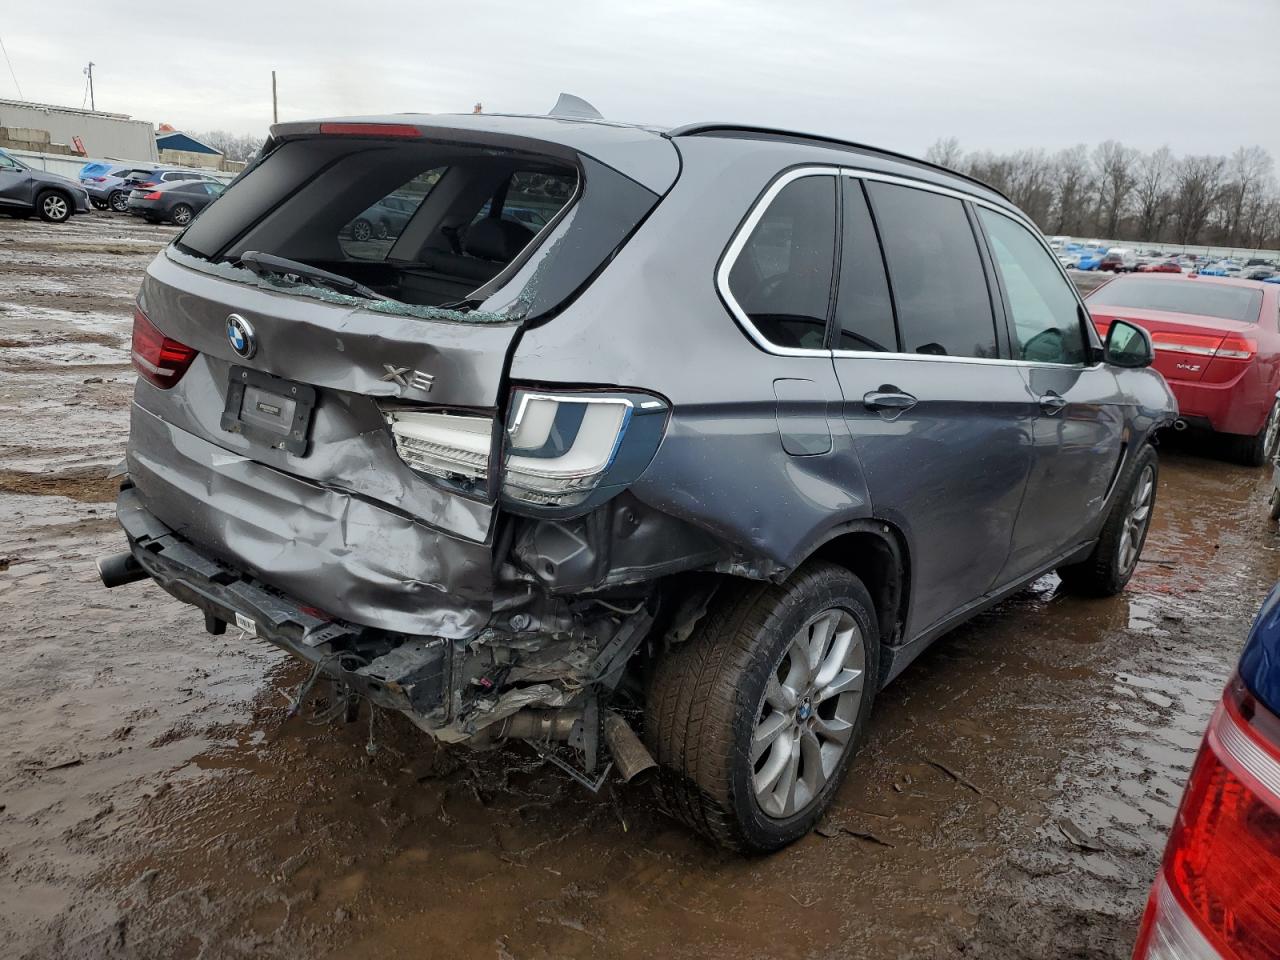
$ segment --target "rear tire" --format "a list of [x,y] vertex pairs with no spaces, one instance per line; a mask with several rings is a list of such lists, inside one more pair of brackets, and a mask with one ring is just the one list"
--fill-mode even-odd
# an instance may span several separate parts
[[1225,436],[1228,456],[1235,462],[1247,467],[1256,467],[1261,466],[1267,461],[1266,450],[1266,438],[1267,428],[1265,427],[1254,435],[1237,435],[1231,434]]
[[113,191],[108,198],[108,205],[111,210],[118,213],[125,213],[128,209],[128,194],[123,191]]
[[668,650],[658,663],[647,696],[645,736],[660,769],[657,781],[660,802],[668,814],[722,847],[748,853],[777,850],[806,834],[826,811],[865,733],[878,684],[880,645],[874,607],[864,585],[844,568],[822,561],[801,566],[784,585],[735,583],[726,587],[688,640]]
[[47,190],[40,193],[36,199],[36,209],[41,219],[53,223],[62,223],[69,219],[74,209],[71,199],[65,194],[56,190]]
[[362,218],[358,218],[352,223],[351,230],[351,236],[353,240],[360,242],[366,241],[371,238],[373,231],[370,222]]
[[1273,487],[1269,501],[1269,516],[1272,521],[1280,521],[1280,488]]
[[1145,542],[1155,504],[1158,484],[1158,456],[1151,444],[1145,444],[1127,467],[1117,486],[1117,493],[1094,549],[1084,561],[1058,568],[1057,572],[1066,588],[1079,594],[1101,597],[1118,595],[1127,584],[1135,569]]
[[178,204],[172,210],[170,216],[173,223],[179,226],[185,226],[190,223],[194,216],[194,211],[188,204]]
[[107,210],[108,206],[107,202],[96,198],[91,198],[90,202],[94,209],[101,211]]

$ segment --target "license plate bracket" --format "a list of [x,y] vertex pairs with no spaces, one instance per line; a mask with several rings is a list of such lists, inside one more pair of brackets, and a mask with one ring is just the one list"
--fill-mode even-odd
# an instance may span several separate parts
[[226,403],[221,419],[222,429],[301,457],[306,455],[309,443],[309,429],[316,402],[316,391],[313,387],[240,366],[232,366],[230,373]]

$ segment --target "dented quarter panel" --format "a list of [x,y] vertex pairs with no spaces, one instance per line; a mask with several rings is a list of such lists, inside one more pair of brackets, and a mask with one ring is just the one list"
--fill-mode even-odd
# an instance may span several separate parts
[[[624,385],[658,393],[672,402],[671,420],[659,451],[630,491],[642,503],[701,528],[728,545],[741,570],[760,575],[779,575],[799,563],[833,528],[871,514],[866,489],[840,410],[842,398],[829,356],[784,357],[763,352],[740,330],[717,293],[713,278],[720,256],[749,208],[778,171],[796,160],[793,145],[696,137],[678,141],[685,165],[671,195],[651,214],[643,229],[564,315],[525,331],[513,359],[512,377],[527,381]],[[775,380],[789,381],[775,399]]]

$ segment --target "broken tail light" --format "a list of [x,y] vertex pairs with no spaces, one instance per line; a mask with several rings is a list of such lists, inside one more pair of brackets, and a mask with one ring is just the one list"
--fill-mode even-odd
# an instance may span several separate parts
[[1239,677],[1234,677],[1217,708],[1205,736],[1171,832],[1162,867],[1152,891],[1134,954],[1134,960],[1257,960],[1276,957],[1280,936],[1280,719],[1252,695]]
[[197,350],[166,336],[154,326],[140,307],[135,306],[131,348],[131,361],[141,376],[149,382],[162,389],[170,389],[182,378],[197,354]]
[[[501,466],[500,489],[503,502],[517,513],[550,514],[585,511],[619,491],[638,477],[655,454],[665,429],[669,405],[653,395],[627,391],[542,391],[520,388],[513,392]],[[414,409],[385,410],[399,456],[413,469],[468,494],[484,495],[491,470],[493,418]]]

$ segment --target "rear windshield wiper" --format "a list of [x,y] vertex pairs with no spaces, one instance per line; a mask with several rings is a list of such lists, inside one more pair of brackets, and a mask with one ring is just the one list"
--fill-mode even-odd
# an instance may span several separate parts
[[317,282],[343,293],[348,293],[375,300],[386,300],[387,298],[368,287],[352,279],[301,262],[256,251],[247,251],[239,256],[239,264],[259,276],[269,273],[281,276],[292,276]]

